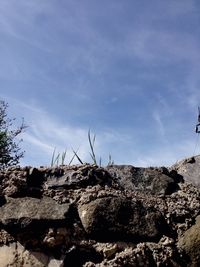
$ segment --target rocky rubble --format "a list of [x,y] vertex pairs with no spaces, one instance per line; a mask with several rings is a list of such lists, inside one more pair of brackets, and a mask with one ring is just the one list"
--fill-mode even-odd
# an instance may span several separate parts
[[[175,165],[168,169],[164,167],[158,168],[141,168],[128,165],[112,165],[104,168],[93,165],[86,164],[78,166],[61,166],[52,168],[14,167],[0,171],[0,267],[27,267],[31,266],[46,267],[116,266],[130,266],[137,267],[141,266],[158,267],[170,266],[175,267],[200,266],[200,237],[199,233],[200,193],[198,186],[185,178],[181,171],[185,167],[183,162],[180,169]],[[186,160],[184,164],[192,164]],[[197,169],[191,173],[198,173]]]

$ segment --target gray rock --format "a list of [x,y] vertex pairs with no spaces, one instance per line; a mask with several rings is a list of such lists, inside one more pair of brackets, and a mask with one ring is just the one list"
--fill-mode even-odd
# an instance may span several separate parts
[[160,195],[164,195],[169,194],[175,191],[179,188],[177,182],[173,178],[169,176],[169,171],[168,173],[167,168],[165,172],[161,167],[160,171],[159,169],[151,168],[144,168],[134,167],[130,165],[111,165],[106,168],[106,169],[115,180],[123,189],[130,190],[135,190],[143,192],[150,192],[151,194]]
[[80,188],[84,188],[90,185],[103,184],[108,184],[111,180],[109,175],[107,171],[106,170],[95,165],[91,165],[87,164],[76,169],[70,168],[72,169],[65,170],[65,174],[60,177],[49,177],[47,180],[46,184],[48,188],[56,189],[58,188],[75,189]]
[[175,170],[181,175],[182,175],[185,181],[189,182],[198,187],[200,187],[200,155],[197,156],[185,159],[173,165],[173,166],[170,168]]
[[200,266],[200,217],[199,215],[196,219],[196,223],[186,231],[181,239],[179,240],[178,245],[180,248],[184,250],[189,257],[190,259],[190,263],[188,266],[192,267],[196,267]]
[[69,204],[61,204],[63,205],[58,204],[52,199],[48,197],[45,197],[41,199],[32,198],[28,197],[20,198],[10,198],[6,197],[7,202],[4,205],[0,207],[0,220],[1,224],[5,227],[25,228],[29,226],[33,223],[37,223],[40,222],[40,224],[49,223],[54,222],[56,225],[56,222],[61,223],[66,220],[66,216],[69,211]]
[[162,216],[159,211],[152,207],[144,207],[140,201],[133,201],[123,197],[119,198],[113,197],[103,197],[105,198],[100,198],[85,204],[80,204],[78,207],[78,212],[82,223],[85,230],[89,235],[98,240],[109,240],[107,239],[116,240],[129,240],[134,242],[143,241],[158,240],[162,234],[166,231],[167,227],[163,217]]

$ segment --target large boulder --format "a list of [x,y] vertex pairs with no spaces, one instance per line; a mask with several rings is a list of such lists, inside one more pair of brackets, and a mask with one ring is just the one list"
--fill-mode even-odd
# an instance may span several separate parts
[[196,219],[196,223],[185,232],[183,236],[179,241],[178,243],[179,247],[185,251],[189,258],[191,263],[190,264],[189,266],[192,267],[196,267],[200,266],[200,217],[199,215]]
[[200,187],[200,155],[197,156],[185,159],[175,164],[171,167],[171,169],[175,170],[181,175],[182,175],[185,181],[189,182],[198,187]]
[[135,190],[143,192],[147,192],[156,195],[164,195],[169,194],[175,191],[179,188],[177,182],[178,182],[174,177],[170,177],[170,174],[166,168],[162,168],[158,169],[154,168],[146,168],[134,167],[130,165],[110,165],[106,169],[117,183],[124,189],[129,190]]
[[135,201],[128,199],[124,197],[103,197],[78,206],[78,212],[83,226],[87,234],[97,240],[128,240],[133,242],[144,241],[149,241],[158,240],[163,233],[166,232],[167,227],[165,222],[160,212],[153,207],[144,207],[140,201]]
[[54,223],[55,224],[63,224],[66,219],[67,213],[69,213],[69,204],[58,204],[52,199],[48,197],[45,197],[41,199],[32,198],[28,197],[20,198],[11,198],[7,197],[6,202],[0,209],[0,222],[3,226],[3,227],[15,229],[13,228],[25,228],[33,224],[38,224],[42,225]]

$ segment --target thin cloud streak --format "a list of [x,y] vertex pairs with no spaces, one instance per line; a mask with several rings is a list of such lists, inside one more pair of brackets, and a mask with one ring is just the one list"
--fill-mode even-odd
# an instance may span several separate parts
[[199,61],[200,57],[199,52],[199,45],[198,40],[194,38],[192,34],[188,33],[184,33],[170,32],[166,30],[161,31],[151,28],[143,30],[135,30],[129,35],[127,40],[125,44],[126,51],[128,51],[130,56],[134,56],[145,62],[152,62],[154,61],[174,63],[187,61],[192,66],[199,66]]
[[164,138],[166,137],[164,125],[161,118],[160,112],[154,111],[153,114],[153,118],[155,121],[158,127],[157,128],[160,135]]

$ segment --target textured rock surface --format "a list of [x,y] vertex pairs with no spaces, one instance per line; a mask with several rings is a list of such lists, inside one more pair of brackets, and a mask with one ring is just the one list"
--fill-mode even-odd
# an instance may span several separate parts
[[90,202],[86,204],[79,205],[78,211],[82,223],[86,232],[92,237],[97,240],[128,240],[133,242],[154,240],[158,240],[161,235],[166,231],[167,225],[165,221],[160,212],[153,207],[144,207],[140,201],[133,201],[129,199],[123,197],[119,198],[115,197],[105,197],[103,198],[99,198]]
[[111,182],[111,178],[109,174],[105,169],[98,167],[94,165],[93,166],[89,165],[85,165],[79,168],[67,168],[61,177],[51,177],[47,180],[47,184],[48,188],[62,188],[73,189],[82,187],[86,187],[90,185],[94,185],[99,184],[99,185],[109,183]]
[[5,203],[0,209],[0,220],[1,224],[7,227],[14,227],[23,228],[27,227],[32,223],[36,222],[47,223],[57,222],[64,223],[66,219],[67,214],[69,211],[69,204],[64,204],[60,205],[56,203],[53,199],[46,197],[39,199],[27,197],[22,198],[7,198]]
[[[129,165],[117,166],[110,166],[103,168],[92,165],[86,164],[79,166],[63,166],[50,168],[14,167],[0,172],[0,267],[30,267],[34,266],[61,267],[68,267],[95,266],[99,267],[112,266],[121,267],[119,266],[180,267],[197,266],[192,264],[198,264],[198,251],[192,236],[197,238],[198,234],[186,234],[194,231],[198,231],[197,222],[194,226],[196,217],[200,214],[200,191],[197,187],[185,181],[176,171],[174,167],[170,169],[163,168],[137,168]],[[199,166],[187,161],[186,165],[191,163],[194,168]],[[198,171],[192,170],[193,174],[197,175]],[[187,249],[191,245],[192,249]]]
[[5,246],[0,247],[0,266],[3,267],[12,267],[10,266],[17,267],[22,267],[20,266],[27,267],[56,267],[61,266],[61,261],[54,259],[53,259],[47,255],[41,252],[27,250],[18,242],[14,243],[13,243],[8,246],[3,245]]
[[181,161],[173,165],[171,168],[172,169],[176,170],[179,174],[183,176],[184,180],[190,182],[196,186],[200,187],[200,154],[199,156],[188,158]]
[[191,266],[196,267],[200,266],[200,217],[199,215],[196,219],[196,223],[184,233],[183,237],[179,240],[178,245],[186,252],[192,263]]
[[178,186],[176,181],[171,177],[170,176],[170,172],[165,168],[139,168],[128,165],[111,165],[106,168],[109,173],[113,176],[122,188],[128,190],[135,190],[145,192],[151,192],[152,194],[161,195],[169,194],[178,189]]

